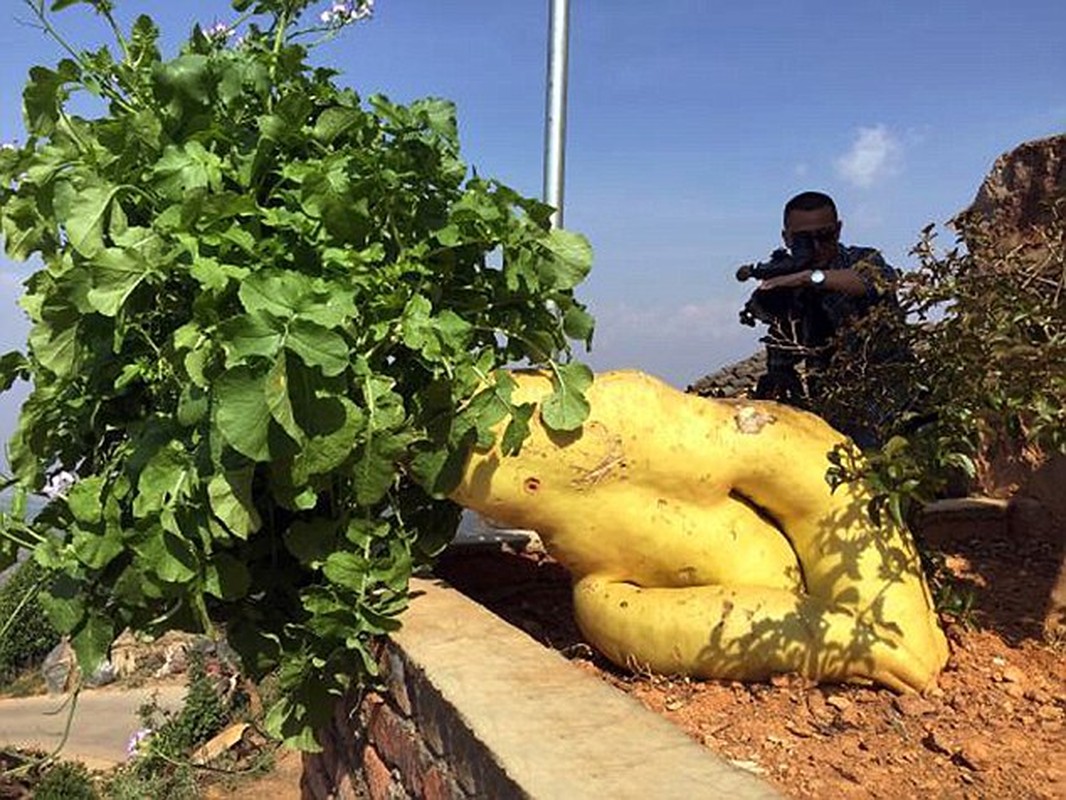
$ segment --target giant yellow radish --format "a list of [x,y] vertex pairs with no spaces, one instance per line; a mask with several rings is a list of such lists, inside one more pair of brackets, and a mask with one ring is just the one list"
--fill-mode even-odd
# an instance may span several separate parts
[[[816,680],[876,682],[898,690],[922,690],[934,682],[948,654],[909,533],[888,521],[875,526],[864,511],[870,496],[862,485],[848,484],[832,490],[825,479],[828,452],[844,438],[814,415],[767,401],[708,400],[685,394],[643,373],[623,371],[599,374],[586,394],[592,411],[579,432],[550,432],[534,414],[531,434],[518,455],[505,456],[496,448],[474,451],[452,499],[505,524],[538,530],[548,550],[572,572],[577,621],[590,643],[621,666],[712,678],[761,679],[778,672],[798,672]],[[514,401],[539,403],[552,392],[548,373],[515,371]]]

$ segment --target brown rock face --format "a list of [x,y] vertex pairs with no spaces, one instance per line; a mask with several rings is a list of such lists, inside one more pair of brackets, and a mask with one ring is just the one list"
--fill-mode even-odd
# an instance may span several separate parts
[[[1024,143],[999,157],[979,189],[971,206],[957,216],[953,223],[966,234],[968,225],[988,226],[995,230],[996,253],[1001,254],[1020,245],[1044,246],[1042,233],[1052,222],[1055,204],[1066,203],[1066,133]],[[972,241],[966,241],[972,251]]]
[[[998,158],[980,188],[972,205],[954,220],[979,269],[1014,269],[1027,279],[1039,274],[1051,288],[1061,283],[1064,249],[1061,220],[1066,219],[1066,133],[1025,143]],[[994,450],[989,465],[990,473],[1006,476],[1024,466],[1013,502],[1014,510],[1012,532],[1017,536],[1043,536],[1057,542],[1064,557],[1045,614],[1045,633],[1054,640],[1066,636],[1066,501],[1062,490],[1066,482],[1066,456],[1060,454],[1019,459],[1013,458],[1008,446],[997,460]],[[1022,257],[1012,260],[1011,253]]]

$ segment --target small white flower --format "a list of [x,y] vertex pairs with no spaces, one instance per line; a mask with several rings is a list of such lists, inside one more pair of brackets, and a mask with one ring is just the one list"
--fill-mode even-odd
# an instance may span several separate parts
[[332,15],[330,11],[323,11],[320,15],[320,21],[325,24],[329,24],[332,20]]
[[65,498],[69,490],[77,480],[77,476],[73,473],[65,471],[61,471],[52,476],[46,485],[42,490],[42,493],[51,500],[57,498]]
[[146,747],[146,742],[154,732],[149,728],[142,728],[133,732],[127,744],[126,752],[128,760],[134,758],[141,754]]
[[233,34],[234,30],[225,23],[218,22],[205,30],[205,34],[209,39],[225,40]]

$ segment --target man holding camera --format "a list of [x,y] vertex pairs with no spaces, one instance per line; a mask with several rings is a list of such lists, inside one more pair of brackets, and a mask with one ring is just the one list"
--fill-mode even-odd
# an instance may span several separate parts
[[[874,304],[891,295],[891,287],[899,275],[875,249],[841,245],[839,239],[842,226],[833,199],[824,193],[808,191],[791,198],[785,206],[782,236],[789,252],[777,251],[768,263],[741,268],[737,278],[757,277],[762,281],[740,317],[749,325],[757,318],[769,324],[769,335],[763,340],[767,345],[767,370],[756,390],[756,396],[817,408],[819,397],[818,375],[828,364],[838,343],[834,339],[848,320],[864,315]],[[797,369],[803,365],[803,379]]]

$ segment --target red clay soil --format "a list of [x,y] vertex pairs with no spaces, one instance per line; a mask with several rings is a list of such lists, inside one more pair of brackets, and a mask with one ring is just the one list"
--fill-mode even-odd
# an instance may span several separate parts
[[816,686],[796,676],[781,676],[768,685],[625,675],[588,648],[573,622],[568,576],[563,568],[546,556],[492,551],[456,553],[441,560],[436,574],[543,644],[564,653],[577,667],[593,673],[678,725],[687,734],[740,767],[756,772],[790,798],[1066,798],[1066,646],[1044,641],[1040,624],[1061,557],[1061,547],[1049,542],[988,536],[953,543],[945,554],[948,570],[955,576],[956,616],[942,615],[953,655],[936,688],[923,696],[899,696],[887,690],[850,686]]

